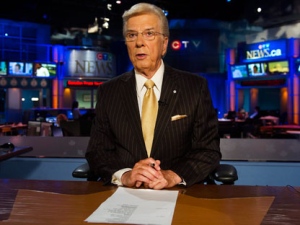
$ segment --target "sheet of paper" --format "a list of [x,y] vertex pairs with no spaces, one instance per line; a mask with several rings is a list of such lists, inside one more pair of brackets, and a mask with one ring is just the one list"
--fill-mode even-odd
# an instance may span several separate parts
[[175,207],[178,195],[178,191],[168,190],[133,189],[129,188],[119,187],[114,194],[110,197],[97,208],[85,221],[92,223],[113,223],[132,224],[136,224],[167,225],[171,225]]

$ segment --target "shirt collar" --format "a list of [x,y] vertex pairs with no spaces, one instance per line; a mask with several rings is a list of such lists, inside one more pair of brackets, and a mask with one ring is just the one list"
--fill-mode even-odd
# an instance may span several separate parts
[[[162,83],[163,79],[164,67],[165,69],[164,65],[163,60],[159,68],[151,79],[155,84],[158,91],[161,92]],[[142,90],[147,79],[135,70],[135,76],[137,85],[137,89],[139,93]]]

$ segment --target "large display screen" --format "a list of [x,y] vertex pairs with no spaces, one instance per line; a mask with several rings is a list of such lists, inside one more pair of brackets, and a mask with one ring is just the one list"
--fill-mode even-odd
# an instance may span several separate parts
[[250,63],[252,64],[248,64],[248,72],[250,77],[263,76],[267,75],[267,65],[268,67],[267,63]]
[[289,62],[286,60],[282,61],[278,61],[268,62],[268,70],[270,75],[285,75],[289,73]]
[[14,75],[27,76],[31,76],[33,73],[33,63],[25,62],[9,62],[8,67],[9,65],[9,75]]
[[57,64],[53,63],[43,63],[37,62],[35,63],[34,64],[34,75],[38,77],[56,77],[57,73]]
[[7,66],[6,61],[0,61],[0,75],[7,75]]
[[242,65],[232,65],[230,66],[231,74],[232,78],[236,79],[239,78],[246,78],[248,77],[247,66],[246,64]]

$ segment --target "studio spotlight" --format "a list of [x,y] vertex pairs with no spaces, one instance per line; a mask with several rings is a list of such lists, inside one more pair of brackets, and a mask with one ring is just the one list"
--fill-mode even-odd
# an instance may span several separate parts
[[109,27],[109,23],[110,19],[106,17],[100,19],[104,20],[103,21],[102,27],[106,29],[110,28]]
[[98,24],[98,20],[96,16],[95,19],[95,20],[93,24],[94,25],[89,26],[88,31],[88,33],[94,33],[98,32],[99,28]]
[[168,10],[163,10],[163,13],[166,15],[164,16],[168,16]]

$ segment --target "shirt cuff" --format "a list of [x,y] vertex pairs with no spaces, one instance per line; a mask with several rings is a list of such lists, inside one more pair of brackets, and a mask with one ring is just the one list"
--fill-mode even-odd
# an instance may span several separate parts
[[116,185],[121,186],[123,185],[121,181],[121,178],[124,173],[129,171],[133,169],[131,168],[125,168],[120,170],[119,170],[113,174],[112,178],[111,183],[116,184]]
[[186,183],[184,179],[181,179],[183,180],[179,183],[178,184],[178,185],[182,185],[186,186]]

